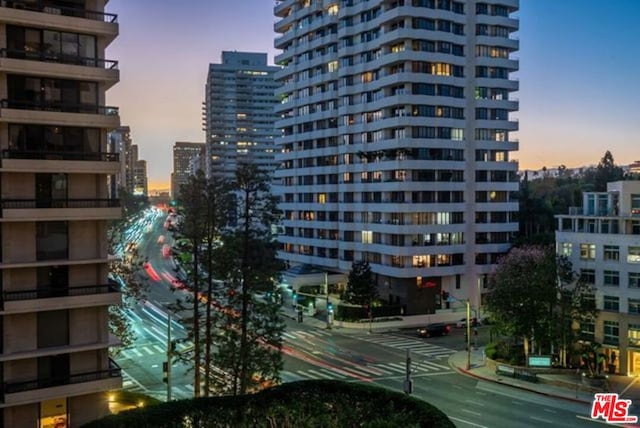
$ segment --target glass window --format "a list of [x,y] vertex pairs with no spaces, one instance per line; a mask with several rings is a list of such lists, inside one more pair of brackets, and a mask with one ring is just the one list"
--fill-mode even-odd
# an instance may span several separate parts
[[640,272],[629,272],[628,275],[628,288],[640,288]]
[[606,270],[604,272],[604,278],[603,282],[605,286],[619,286],[619,272],[616,271]]
[[628,327],[628,336],[629,346],[631,346],[640,347],[640,324],[629,324]]
[[595,323],[586,321],[585,322],[581,322],[580,325],[581,330],[580,335],[581,339],[587,341],[594,341],[595,337]]
[[593,269],[581,269],[580,274],[580,278],[584,283],[592,285],[595,285],[595,270]]
[[640,246],[630,246],[629,248],[628,246],[627,263],[637,264],[640,263]]
[[628,302],[628,313],[639,314],[640,314],[640,299],[629,299]]
[[604,320],[604,344],[612,344],[617,345],[619,342],[619,323],[614,321],[608,321]]
[[559,253],[560,255],[570,257],[572,254],[572,243],[562,242],[564,243],[560,243]]
[[68,258],[68,223],[63,221],[45,221],[36,223],[36,256],[38,261],[45,260],[56,260]]
[[580,259],[583,260],[595,260],[596,252],[596,248],[595,244],[580,244]]
[[618,261],[619,259],[619,247],[617,246],[605,245],[604,247],[603,256],[605,261]]
[[604,302],[603,309],[607,311],[613,311],[618,312],[619,310],[619,297],[615,296],[606,296],[605,294],[604,298]]

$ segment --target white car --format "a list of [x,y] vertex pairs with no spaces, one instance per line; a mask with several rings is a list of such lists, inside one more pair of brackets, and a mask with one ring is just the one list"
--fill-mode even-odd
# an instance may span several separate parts
[[[467,319],[466,317],[461,319],[456,322],[456,328],[466,328],[467,323]],[[477,326],[483,325],[483,320],[481,319],[475,319],[477,320]],[[472,325],[473,327],[473,321],[475,318],[472,317],[471,319]]]

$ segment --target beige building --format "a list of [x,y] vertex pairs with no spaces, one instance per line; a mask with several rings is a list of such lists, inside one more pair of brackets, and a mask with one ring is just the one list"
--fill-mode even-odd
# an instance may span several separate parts
[[105,0],[47,1],[24,0],[0,2],[0,145],[0,298],[0,382],[0,427],[25,427],[80,426],[108,413],[106,390],[122,387],[121,370],[109,359],[108,350],[113,343],[108,331],[108,307],[121,301],[121,294],[117,286],[108,280],[107,222],[121,215],[120,202],[109,193],[107,179],[119,173],[119,155],[107,151],[107,132],[119,126],[118,109],[105,107],[105,92],[119,81],[118,63],[104,59],[105,48],[117,37],[119,29],[115,16],[104,12]]
[[205,143],[189,142],[176,142],[173,147],[173,171],[171,175],[171,196],[174,200],[178,198],[181,185],[186,184],[190,175],[194,174],[194,169],[204,169]]

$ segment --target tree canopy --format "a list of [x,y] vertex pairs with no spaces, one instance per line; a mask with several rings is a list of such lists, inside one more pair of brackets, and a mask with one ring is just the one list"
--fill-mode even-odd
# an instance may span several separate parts
[[341,298],[348,303],[362,306],[371,304],[377,297],[377,289],[369,263],[366,261],[353,261],[351,270],[350,270],[346,289]]

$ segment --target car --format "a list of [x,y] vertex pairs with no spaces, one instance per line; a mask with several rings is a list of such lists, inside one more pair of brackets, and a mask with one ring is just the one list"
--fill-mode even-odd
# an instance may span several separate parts
[[[471,327],[477,327],[483,325],[488,325],[489,323],[488,319],[484,318],[477,318],[473,317],[472,319],[471,317]],[[461,319],[456,322],[456,328],[466,328],[467,322],[467,321],[466,317]]]
[[450,325],[443,323],[433,323],[418,329],[418,337],[424,337],[445,336],[449,334],[451,327]]

